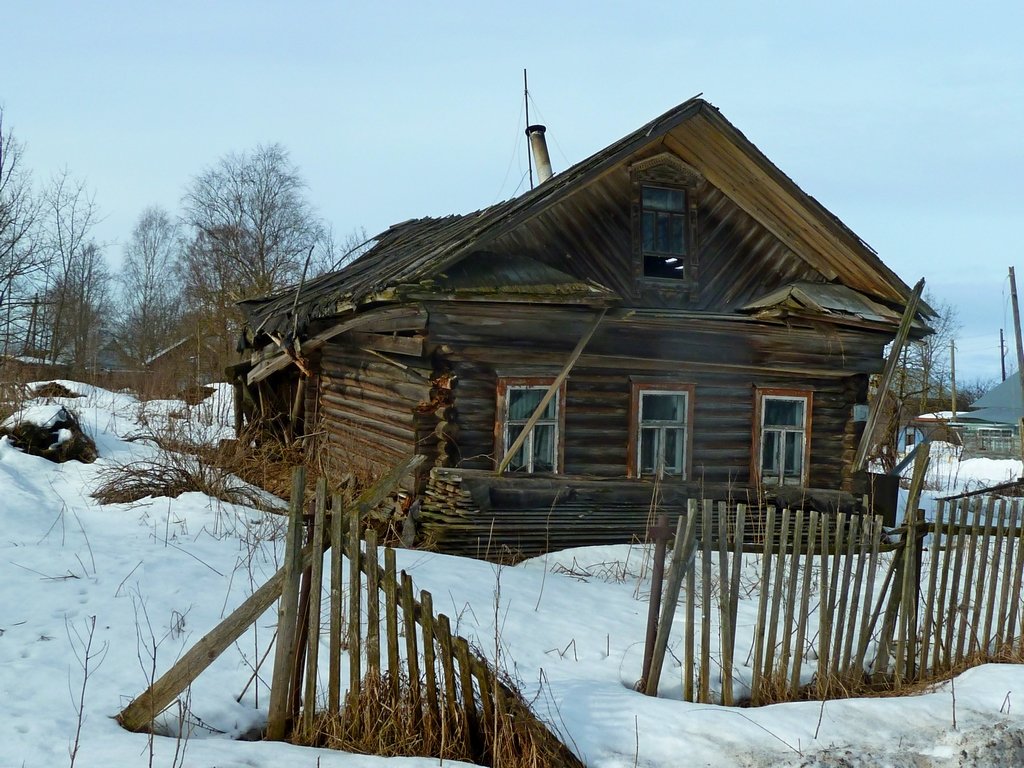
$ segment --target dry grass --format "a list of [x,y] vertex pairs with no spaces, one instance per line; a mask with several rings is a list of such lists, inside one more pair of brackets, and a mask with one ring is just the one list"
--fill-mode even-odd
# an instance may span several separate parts
[[[294,736],[295,743],[387,757],[406,756],[433,757],[442,760],[458,760],[505,768],[563,768],[583,765],[532,714],[528,705],[520,698],[504,699],[494,730],[470,732],[461,705],[458,712],[448,711],[442,697],[440,703],[441,721],[436,721],[412,698],[407,679],[402,678],[396,687],[391,677],[386,675],[368,675],[362,682],[358,697],[349,696],[341,713],[318,713],[313,732]],[[483,723],[483,712],[477,709],[477,723]]]
[[266,500],[258,491],[245,484],[241,483],[228,472],[218,467],[212,466],[194,457],[174,452],[166,452],[158,458],[113,465],[100,472],[101,485],[92,494],[101,504],[120,503],[132,503],[147,497],[166,497],[175,498],[185,492],[200,492],[225,502],[245,505],[260,508],[266,507]]
[[95,443],[83,430],[75,413],[67,408],[62,408],[57,416],[44,426],[27,421],[19,421],[10,426],[0,428],[0,436],[7,436],[13,445],[23,452],[59,463],[74,460],[86,463],[94,462],[98,454]]

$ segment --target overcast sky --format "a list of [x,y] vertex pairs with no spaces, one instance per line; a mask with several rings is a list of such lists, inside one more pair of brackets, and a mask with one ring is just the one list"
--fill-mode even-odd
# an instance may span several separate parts
[[957,306],[962,325],[956,365],[961,378],[999,377],[999,328],[1010,338],[1008,368],[1015,369],[1007,267],[1024,267],[1020,234],[1024,199],[1024,3],[870,2],[565,2],[492,3],[194,2],[15,2],[5,5],[0,53],[0,99],[5,123],[27,147],[26,160],[40,181],[65,166],[92,189],[105,219],[97,233],[115,264],[139,212],[154,203],[175,212],[190,179],[225,154],[275,142],[285,145],[309,185],[309,199],[340,236],[362,227],[372,234],[406,218],[472,211],[523,191],[526,168],[521,70],[529,69],[532,121],[546,123],[555,172],[588,156],[698,92],[713,103],[774,162],[858,233],[910,285],[923,275],[934,298]]

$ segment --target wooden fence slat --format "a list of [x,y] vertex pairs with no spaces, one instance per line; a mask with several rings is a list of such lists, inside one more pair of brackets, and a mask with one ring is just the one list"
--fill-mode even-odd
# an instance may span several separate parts
[[417,627],[412,578],[403,570],[401,574],[401,585],[400,600],[402,611],[406,645],[406,662],[408,670],[408,680],[410,704],[417,722],[422,719],[422,710],[420,684],[419,657],[417,639]]
[[447,722],[456,723],[461,720],[458,704],[458,682],[455,671],[451,628],[449,618],[444,614],[437,614],[434,628],[435,636],[438,642],[439,657],[444,675],[444,698],[446,705],[446,710],[443,716]]
[[314,524],[312,545],[313,549],[313,556],[311,565],[306,658],[306,675],[301,726],[304,734],[312,735],[315,716],[321,621],[321,604],[323,573],[324,540],[327,498],[327,479],[322,477],[317,480],[315,493]]
[[711,647],[712,587],[712,522],[713,506],[710,500],[704,499],[701,518],[701,585],[702,599],[701,622],[701,636],[698,701],[702,703],[710,703]]
[[943,656],[949,646],[943,640],[949,621],[947,606],[950,595],[949,587],[951,566],[951,561],[955,550],[954,537],[958,506],[955,501],[947,507],[943,505],[942,509],[946,516],[940,547],[939,581],[934,609],[934,632],[931,670],[937,674],[943,667]]
[[730,627],[731,633],[729,638],[730,658],[734,660],[737,629],[740,583],[743,566],[743,545],[746,538],[747,528],[746,504],[737,504],[732,559],[732,570],[730,580],[731,593],[730,598]]
[[964,584],[962,609],[958,610],[959,620],[956,645],[954,651],[954,665],[958,665],[963,660],[968,644],[968,634],[971,612],[971,592],[972,580],[975,576],[975,565],[978,548],[978,541],[981,531],[981,502],[979,498],[972,506],[972,517],[967,542],[966,563],[963,574]]
[[361,551],[360,516],[358,509],[353,509],[350,515],[348,555],[349,559],[349,624],[348,643],[349,665],[349,696],[354,701],[360,697],[362,673],[361,671],[362,639],[361,625],[362,563],[363,556]]
[[423,639],[425,701],[426,705],[426,715],[429,721],[426,732],[441,728],[441,716],[439,702],[439,689],[437,679],[437,671],[435,649],[434,616],[431,593],[427,591],[420,591],[420,603],[422,607],[421,624]]
[[1010,506],[1010,529],[1007,536],[1007,548],[1005,560],[1005,568],[997,634],[999,641],[997,652],[1012,643],[1020,591],[1018,575],[1021,558],[1018,536],[1024,535],[1024,523],[1019,514],[1018,499],[1012,499]]
[[780,688],[786,687],[790,678],[790,665],[792,654],[792,644],[794,632],[794,616],[796,608],[796,600],[799,589],[799,583],[800,563],[806,513],[801,510],[795,510],[791,552],[789,559],[789,576],[785,591],[785,607],[782,626],[782,645],[780,654],[778,678]]
[[328,711],[333,715],[340,711],[341,703],[341,663],[343,620],[343,571],[342,556],[344,548],[344,520],[342,512],[344,505],[343,497],[339,494],[335,494],[332,499],[332,512],[330,518],[331,570],[330,593],[329,644],[328,701]]
[[829,576],[830,570],[829,555],[833,521],[837,518],[823,515],[821,520],[820,539],[821,551],[819,569],[819,617],[816,682],[817,697],[825,698],[828,687],[828,647],[829,627],[831,615],[829,610],[830,592],[829,587],[830,583]]
[[[656,697],[665,655],[680,592],[683,577],[688,576],[688,591],[692,594],[692,560],[696,535],[696,523],[695,504],[691,504],[687,516],[678,518],[671,560],[662,601],[662,607],[651,665],[651,671],[646,683],[645,694]],[[687,634],[691,655],[689,698],[684,700],[692,701],[693,690],[692,685],[692,614],[688,618]],[[686,694],[684,678],[684,698]],[[690,595],[687,599],[689,607]]]
[[857,644],[851,660],[851,674],[862,675],[865,671],[864,667],[868,644],[871,638],[871,609],[874,598],[874,585],[878,564],[878,559],[881,536],[883,528],[880,517],[875,516],[865,519],[865,534],[868,538],[868,561],[865,567],[866,577],[857,636]]
[[477,739],[480,731],[480,725],[477,713],[476,701],[468,641],[464,638],[459,636],[453,638],[453,649],[459,668],[459,680],[460,696],[466,727],[467,737],[472,745],[472,752],[477,755],[481,750],[482,746]]
[[729,570],[728,551],[728,522],[725,502],[718,502],[718,545],[719,567],[719,627],[721,670],[721,703],[725,706],[731,706],[733,702],[732,667],[733,663],[732,652],[729,641],[732,635],[731,622],[732,609],[731,604],[732,593]]
[[903,566],[898,584],[899,589],[897,633],[895,643],[894,675],[897,686],[913,673],[907,667],[907,658],[913,654],[912,643],[911,615],[912,609],[910,603],[912,599],[916,602],[916,584],[914,577],[916,572],[913,559],[916,552],[916,543],[915,536],[917,516],[917,509],[908,506],[905,516],[906,530],[903,537]]
[[380,628],[379,573],[375,566],[378,562],[377,543],[376,531],[372,528],[368,528],[365,533],[365,556],[368,567],[364,572],[366,576],[366,600],[367,628],[366,639],[367,675],[379,675],[381,671],[380,656]]
[[763,536],[759,603],[754,633],[753,652],[753,665],[751,687],[751,702],[757,706],[763,699],[763,691],[764,683],[763,674],[764,640],[770,592],[768,588],[771,579],[772,569],[771,553],[776,511],[774,506],[768,506],[766,514],[766,521]]
[[986,603],[985,614],[981,643],[981,651],[986,654],[991,654],[994,646],[992,632],[993,617],[1001,571],[1000,567],[1006,528],[1006,499],[1001,499],[998,504],[996,536],[995,536],[989,580],[988,598]]
[[856,557],[858,541],[863,539],[863,533],[859,527],[859,517],[851,516],[847,522],[846,547],[842,575],[840,582],[839,595],[834,622],[834,638],[832,654],[832,674],[839,676],[844,676],[849,654],[845,651],[849,645],[848,640],[852,638],[854,631],[853,625],[856,617],[856,596],[851,600],[850,592],[853,573],[854,561],[861,563],[863,559]]
[[939,548],[942,531],[942,514],[945,502],[940,500],[937,506],[931,528],[931,541],[929,545],[929,559],[928,582],[925,597],[919,659],[919,671],[922,676],[928,673],[928,662],[930,651],[930,644],[935,618],[935,607],[936,585],[938,573]]
[[967,527],[970,517],[970,500],[964,497],[960,506],[959,525],[956,531],[956,536],[954,544],[953,568],[949,590],[949,600],[947,606],[947,613],[944,618],[946,622],[946,633],[943,665],[943,669],[951,669],[957,662],[957,654],[955,648],[955,642],[957,635],[956,628],[962,613],[959,603],[960,580],[964,558],[964,548]]
[[[778,622],[782,599],[782,590],[787,559],[786,553],[789,545],[789,535],[790,523],[792,512],[787,506],[783,511],[781,527],[775,548],[777,560],[772,588],[771,600],[768,623],[768,635],[764,650],[763,673],[763,679],[765,683],[771,685],[775,676],[775,653],[778,634]],[[788,633],[789,629],[787,626],[784,631]]]
[[278,613],[278,632],[266,735],[267,740],[281,740],[286,736],[289,724],[288,720],[291,697],[289,688],[295,656],[295,636],[302,565],[303,521],[305,477],[305,468],[299,465],[293,472],[292,492],[285,552],[284,579]]
[[398,581],[396,573],[396,561],[394,549],[388,546],[384,551],[385,573],[382,585],[385,597],[385,629],[389,678],[393,692],[397,696],[400,690],[401,684],[397,605],[397,591]]
[[794,657],[790,683],[790,689],[796,692],[799,688],[805,649],[806,631],[810,608],[811,582],[819,522],[819,513],[815,511],[810,511],[802,576],[800,602],[797,617],[796,637],[794,643]]
[[[993,521],[995,514],[995,497],[989,496],[985,508],[985,518],[980,540],[974,544],[979,550],[976,561],[976,570],[973,577],[974,595],[974,601],[969,630],[969,638],[965,653],[969,655],[979,649],[983,640],[981,636],[983,608],[987,584],[989,560],[988,554],[992,537]],[[970,572],[967,577],[972,578]]]

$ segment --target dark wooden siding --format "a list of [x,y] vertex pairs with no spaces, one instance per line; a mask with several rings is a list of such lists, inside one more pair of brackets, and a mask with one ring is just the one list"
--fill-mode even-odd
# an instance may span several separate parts
[[[691,478],[712,483],[750,483],[755,387],[810,389],[814,392],[810,476],[812,486],[839,489],[847,475],[858,431],[852,420],[852,405],[866,400],[866,374],[881,367],[882,335],[830,332],[747,321],[635,316],[605,320],[569,376],[566,399],[564,449],[565,473],[610,477],[626,477],[631,377],[656,378],[695,385]],[[555,376],[593,316],[590,312],[560,308],[472,303],[430,305],[430,337],[437,346],[438,363],[450,367],[457,380],[452,394],[459,434],[451,455],[452,465],[483,469],[494,467],[495,388],[499,376]]]
[[696,294],[687,300],[687,292],[674,289],[670,281],[647,282],[635,280],[632,255],[631,186],[627,166],[621,166],[571,195],[557,206],[547,209],[491,247],[497,252],[525,254],[582,278],[591,278],[619,293],[628,306],[652,308],[684,308],[717,312],[730,311],[787,283],[800,280],[819,280],[823,277],[717,188],[705,181],[696,190],[698,202],[698,270]]
[[410,453],[417,452],[434,458],[437,440],[433,433],[437,420],[434,410],[426,407],[431,401],[431,368],[428,360],[402,357],[399,365],[384,360],[367,351],[338,341],[325,345],[319,370],[318,424],[310,428],[323,433],[323,445],[331,469],[354,472],[364,480],[378,477]]

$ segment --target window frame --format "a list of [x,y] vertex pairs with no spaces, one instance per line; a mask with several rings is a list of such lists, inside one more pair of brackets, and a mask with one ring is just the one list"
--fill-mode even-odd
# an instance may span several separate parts
[[[813,432],[813,390],[805,389],[764,387],[755,387],[755,394],[753,429],[753,440],[751,454],[751,476],[758,485],[774,485],[804,487],[809,486],[811,447]],[[786,481],[784,467],[782,478],[765,479],[762,473],[765,429],[764,425],[765,399],[790,400],[801,400],[804,404],[803,425],[801,431],[803,440],[800,475],[798,479]],[[782,434],[792,430],[783,429]]]
[[640,453],[642,448],[640,410],[643,394],[685,394],[685,421],[683,425],[683,458],[681,472],[677,475],[667,475],[663,477],[682,481],[688,480],[692,473],[693,420],[695,393],[695,384],[653,379],[635,379],[630,381],[630,415],[629,436],[627,446],[627,476],[634,479],[655,478],[656,474],[643,474]]
[[[555,379],[554,377],[519,377],[498,377],[496,389],[496,403],[494,439],[495,468],[503,461],[507,449],[515,440],[506,440],[508,424],[509,390],[528,389],[548,390]],[[566,392],[566,382],[562,381],[555,394],[556,414],[554,421],[555,433],[555,466],[551,474],[562,474],[564,470],[565,400]],[[547,474],[546,471],[536,472],[532,469],[526,470],[514,470],[510,468],[505,471],[521,474]],[[530,464],[533,465],[533,454],[531,453]]]
[[[694,296],[698,285],[699,243],[698,188],[704,176],[672,153],[663,152],[635,163],[630,168],[632,190],[633,270],[638,291],[645,287],[678,291]],[[679,214],[683,219],[683,254],[675,254],[644,250],[644,214],[646,210],[643,200],[645,188],[657,188],[682,192],[684,202],[683,209]],[[683,267],[680,277],[647,273],[647,260],[649,258],[677,258]]]

